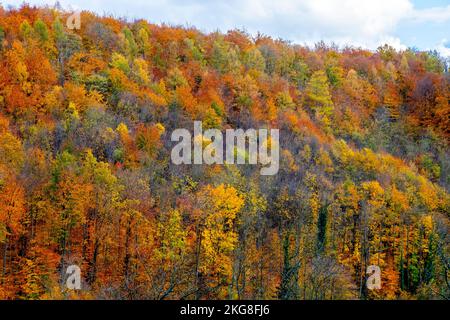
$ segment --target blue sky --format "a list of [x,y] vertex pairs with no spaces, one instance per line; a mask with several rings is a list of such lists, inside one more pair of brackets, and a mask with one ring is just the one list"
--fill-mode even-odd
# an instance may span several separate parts
[[[235,28],[244,29],[253,35],[258,31],[276,38],[282,38],[296,43],[311,45],[320,40],[341,45],[347,44],[374,49],[382,44],[387,43],[397,48],[415,47],[422,50],[437,49],[443,56],[450,57],[450,0],[127,0],[59,0],[63,8],[76,10],[87,9],[102,14],[112,14],[117,17],[144,18],[154,23],[166,22],[172,24],[193,25],[203,31],[225,31]],[[4,7],[10,5],[19,6],[24,0],[0,0]],[[27,0],[26,3],[54,5],[55,0]]]

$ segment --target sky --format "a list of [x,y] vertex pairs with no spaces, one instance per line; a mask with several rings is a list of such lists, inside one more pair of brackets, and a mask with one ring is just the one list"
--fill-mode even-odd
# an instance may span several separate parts
[[[450,57],[450,0],[126,0],[58,0],[64,9],[73,10],[90,10],[102,15],[105,14],[134,19],[144,18],[153,23],[163,23],[194,26],[200,30],[207,32],[219,30],[223,32],[236,28],[243,29],[254,36],[257,32],[301,44],[312,45],[316,42],[322,40],[328,43],[333,42],[339,46],[349,45],[373,49],[386,43],[398,49],[412,47],[422,50],[437,50],[442,56]],[[27,3],[34,5],[54,5],[56,0],[26,0]],[[4,7],[21,5],[24,0],[0,0]]]

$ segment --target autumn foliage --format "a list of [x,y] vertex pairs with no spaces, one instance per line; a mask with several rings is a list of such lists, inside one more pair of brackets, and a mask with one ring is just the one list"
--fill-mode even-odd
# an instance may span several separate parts
[[[449,299],[450,151],[449,65],[435,52],[397,51],[386,45],[374,52],[354,47],[338,48],[319,43],[313,49],[259,35],[253,37],[240,30],[206,34],[193,28],[153,24],[142,20],[132,22],[81,12],[81,30],[68,30],[63,23],[68,13],[46,8],[0,9],[0,299],[433,299]],[[280,170],[276,176],[260,176],[258,166],[175,166],[170,162],[171,132],[177,128],[192,128],[193,120],[202,120],[204,128],[280,128]],[[77,264],[82,269],[82,291],[72,291],[65,287],[67,265]],[[368,265],[377,265],[382,269],[381,290],[368,290],[365,284]]]

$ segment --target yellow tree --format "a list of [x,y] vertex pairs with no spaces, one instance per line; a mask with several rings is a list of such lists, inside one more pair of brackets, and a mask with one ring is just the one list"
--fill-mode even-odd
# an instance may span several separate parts
[[331,94],[329,90],[329,84],[328,79],[324,71],[316,71],[312,76],[308,84],[305,92],[309,108],[313,111],[317,120],[319,121],[327,128],[330,126],[334,108],[334,105],[331,98]]
[[232,253],[236,246],[238,239],[238,235],[236,231],[236,216],[241,209],[244,203],[244,199],[234,187],[222,185],[215,187],[209,185],[205,187],[198,193],[198,197],[201,208],[201,213],[198,219],[198,223],[197,240],[198,244],[197,251],[197,285],[204,281],[209,291],[216,290],[219,297],[223,297],[226,293],[226,286],[231,282],[232,266]]

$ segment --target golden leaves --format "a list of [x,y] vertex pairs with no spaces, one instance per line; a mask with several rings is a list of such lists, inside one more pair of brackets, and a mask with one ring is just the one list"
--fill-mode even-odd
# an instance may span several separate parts
[[201,223],[203,227],[202,238],[202,247],[204,251],[204,259],[201,268],[205,273],[210,273],[228,277],[231,270],[231,259],[230,255],[234,249],[237,243],[236,222],[236,216],[244,204],[244,198],[240,196],[235,188],[221,184],[217,187],[207,186],[200,191],[198,195],[204,212]]

